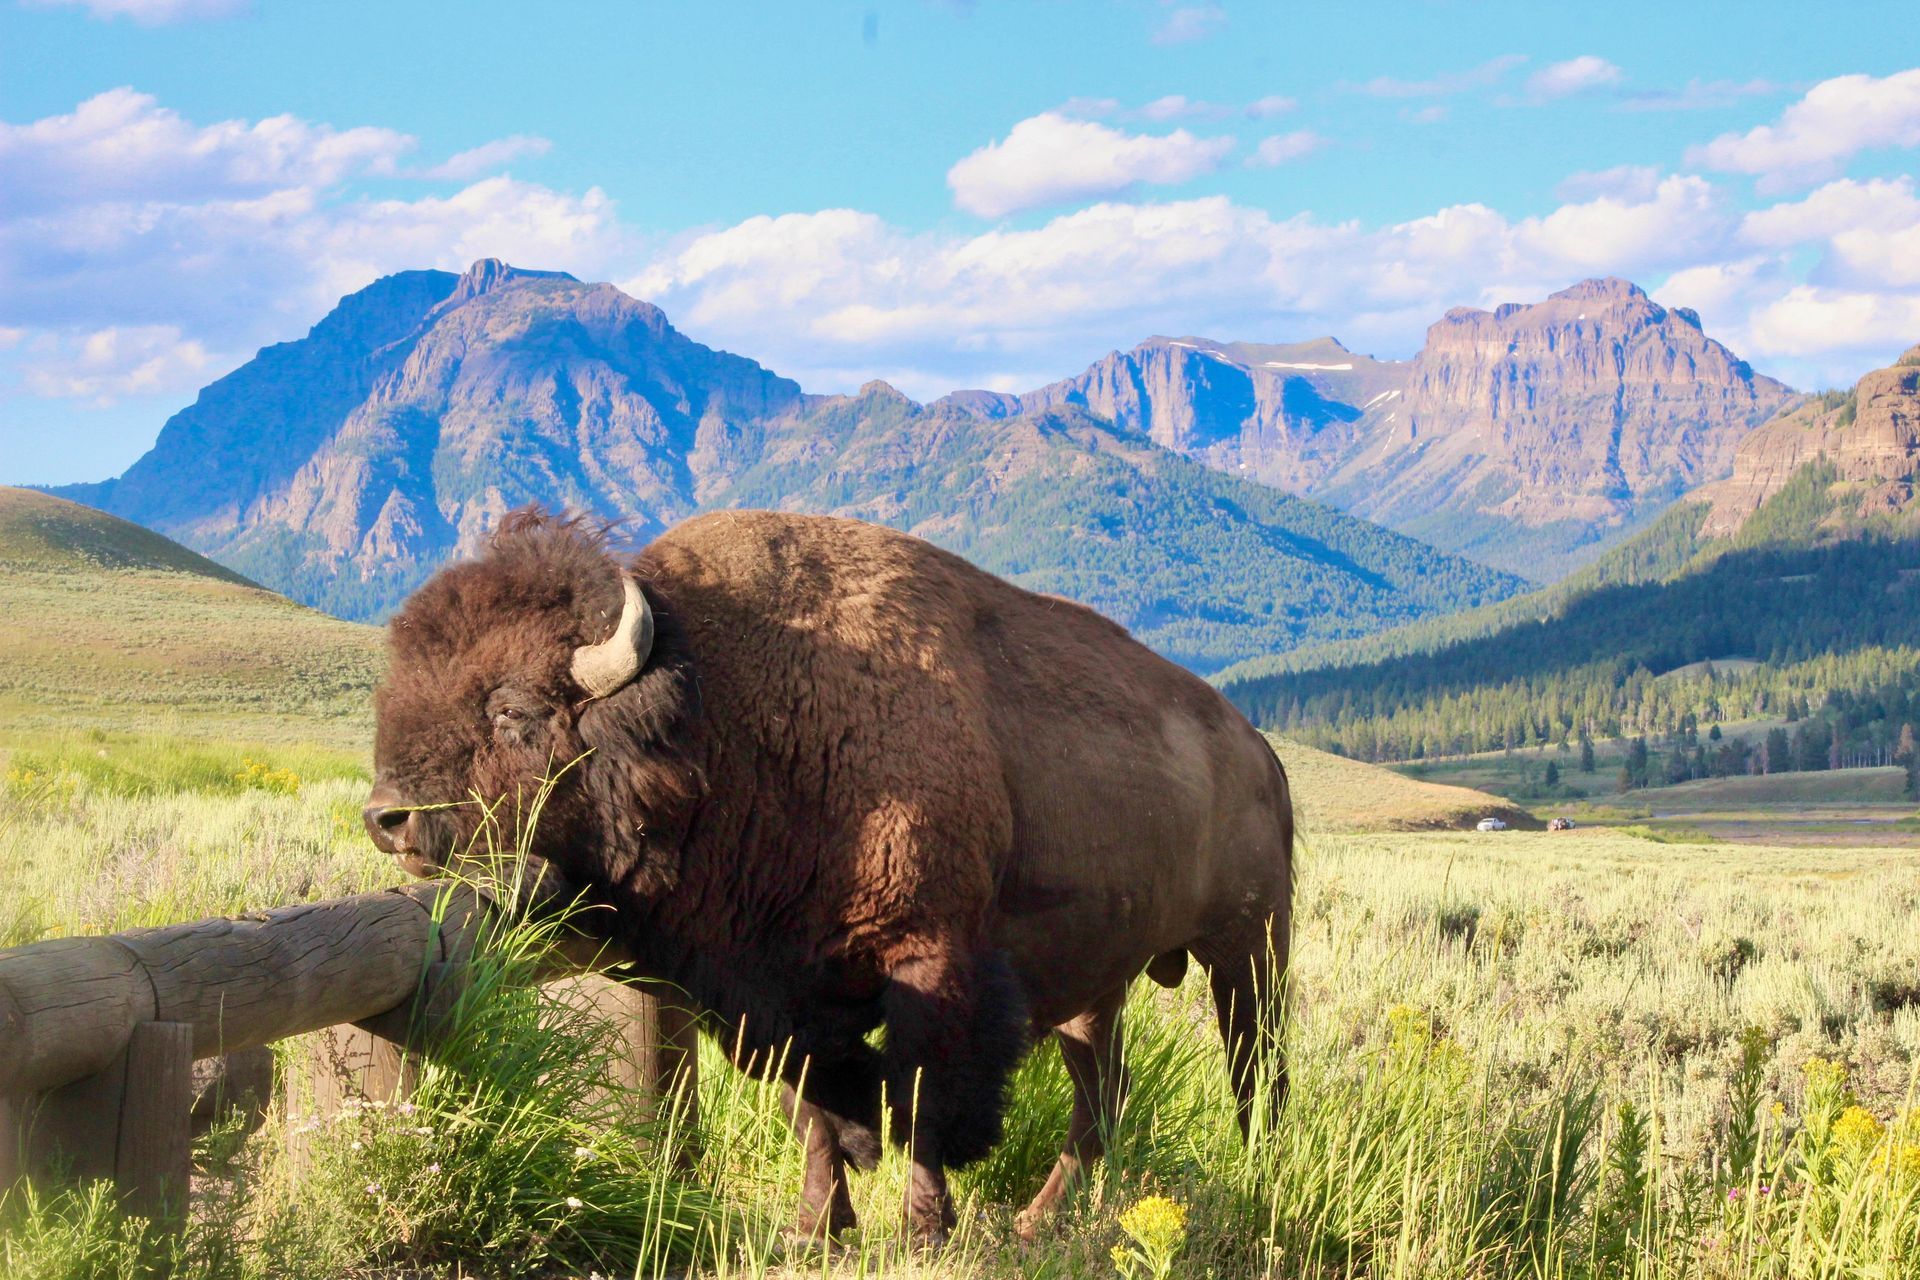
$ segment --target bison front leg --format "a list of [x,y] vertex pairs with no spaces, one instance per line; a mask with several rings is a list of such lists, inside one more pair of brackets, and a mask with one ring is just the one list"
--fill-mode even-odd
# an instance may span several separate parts
[[909,1229],[919,1242],[933,1246],[944,1242],[956,1222],[944,1170],[982,1159],[1000,1139],[1008,1080],[1028,1046],[1029,1027],[1023,994],[1004,953],[945,946],[935,948],[893,968],[885,998],[887,1087],[895,1134],[909,1143],[913,1168],[904,1205]]
[[858,1223],[851,1203],[848,1181],[848,1162],[834,1122],[822,1108],[801,1098],[790,1084],[782,1088],[782,1105],[805,1152],[805,1174],[796,1233],[804,1239],[824,1241],[854,1228]]

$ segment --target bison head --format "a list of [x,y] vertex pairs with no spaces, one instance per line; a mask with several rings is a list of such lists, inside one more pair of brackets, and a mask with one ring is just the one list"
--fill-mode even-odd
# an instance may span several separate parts
[[415,875],[430,874],[477,856],[521,857],[555,886],[601,882],[631,869],[660,818],[688,799],[696,778],[674,748],[674,734],[688,714],[684,652],[670,618],[658,613],[632,570],[607,553],[603,528],[528,509],[506,517],[482,558],[446,568],[417,591],[390,624],[390,668],[376,696],[375,785],[363,815],[372,841]]

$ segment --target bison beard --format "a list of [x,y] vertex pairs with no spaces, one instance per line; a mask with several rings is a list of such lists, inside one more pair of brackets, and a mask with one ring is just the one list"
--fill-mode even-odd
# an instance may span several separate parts
[[[377,697],[376,786],[366,813],[370,835],[418,875],[455,862],[481,829],[476,806],[416,811],[472,795],[515,808],[563,765],[530,842],[546,901],[579,895],[644,975],[680,985],[743,1064],[779,1068],[808,1165],[799,1226],[811,1235],[854,1225],[845,1172],[877,1161],[882,1120],[914,1153],[906,1213],[919,1237],[940,1240],[954,1221],[943,1170],[982,1158],[1000,1139],[1009,1077],[1037,1033],[1054,1029],[1074,1085],[1074,1114],[1058,1165],[1020,1222],[1031,1232],[1095,1157],[1125,1093],[1118,1014],[1134,974],[1177,983],[1189,953],[1209,970],[1244,1128],[1284,1094],[1272,966],[1285,966],[1292,818],[1285,779],[1265,742],[1212,690],[1082,607],[1021,591],[913,538],[857,522],[764,513],[721,512],[672,529],[629,565],[609,555],[599,528],[529,510],[506,518],[484,557],[437,573],[393,620],[390,672]],[[881,1050],[863,1037],[884,1025]]]

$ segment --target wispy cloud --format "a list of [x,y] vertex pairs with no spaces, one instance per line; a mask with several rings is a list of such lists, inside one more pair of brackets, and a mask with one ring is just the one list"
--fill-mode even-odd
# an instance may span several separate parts
[[1168,94],[1133,108],[1112,97],[1072,97],[1056,108],[1058,114],[1076,118],[1142,121],[1164,123],[1180,120],[1217,121],[1239,116],[1255,120],[1265,120],[1294,111],[1299,105],[1295,98],[1280,94],[1267,95],[1241,105],[1190,98],[1182,94]]
[[1360,91],[1372,96],[1388,98],[1412,98],[1449,96],[1495,85],[1528,60],[1525,55],[1511,54],[1499,56],[1462,71],[1442,73],[1425,79],[1411,80],[1388,76],[1375,77],[1358,86]]
[[1163,46],[1189,43],[1203,39],[1213,34],[1227,23],[1227,13],[1220,3],[1176,6],[1153,34],[1152,43]]
[[251,0],[24,0],[29,7],[81,7],[96,19],[126,18],[141,25],[156,26],[188,21],[230,17],[251,8]]
[[1631,200],[1646,200],[1657,190],[1661,176],[1660,171],[1654,166],[1621,165],[1602,170],[1577,172],[1562,180],[1555,190],[1559,198],[1566,201],[1587,201],[1603,198]]
[[1289,96],[1276,94],[1264,96],[1247,104],[1243,109],[1245,115],[1253,119],[1266,119],[1294,111],[1298,105],[1297,99]]
[[1581,55],[1568,60],[1552,64],[1534,73],[1527,79],[1527,91],[1530,97],[1538,101],[1550,101],[1619,84],[1625,76],[1620,67],[1596,55]]
[[493,171],[518,158],[544,156],[551,148],[551,141],[542,137],[527,135],[513,135],[490,141],[456,154],[439,164],[420,172],[423,178],[467,181]]
[[1748,98],[1785,92],[1789,86],[1768,79],[1704,81],[1696,78],[1679,87],[1621,91],[1617,107],[1624,111],[1680,111],[1718,109],[1734,105]]
[[1131,114],[1141,119],[1158,123],[1180,120],[1219,120],[1235,114],[1232,107],[1200,100],[1189,99],[1185,95],[1171,94],[1151,101]]
[[1312,130],[1302,129],[1279,135],[1272,135],[1262,139],[1245,163],[1249,167],[1275,167],[1303,157],[1325,146],[1327,140]]

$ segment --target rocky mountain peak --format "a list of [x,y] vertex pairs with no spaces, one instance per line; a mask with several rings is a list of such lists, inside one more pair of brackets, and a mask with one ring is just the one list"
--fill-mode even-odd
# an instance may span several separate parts
[[872,400],[900,406],[918,408],[917,403],[886,381],[879,379],[872,379],[865,383],[858,389],[855,398],[861,400]]
[[1589,556],[1687,489],[1728,473],[1738,441],[1796,396],[1788,387],[1762,376],[1702,330],[1698,315],[1667,310],[1630,281],[1609,277],[1583,280],[1536,303],[1505,303],[1493,310],[1457,307],[1432,326],[1400,395],[1367,407],[1360,448],[1318,493],[1349,509],[1529,576],[1552,576]]
[[1646,292],[1633,282],[1622,278],[1609,276],[1584,279],[1564,289],[1549,295],[1549,301],[1560,300],[1650,300]]
[[485,258],[475,261],[461,277],[447,303],[450,308],[510,284],[530,280],[560,280],[577,283],[577,278],[566,272],[529,270],[514,267],[497,258]]

